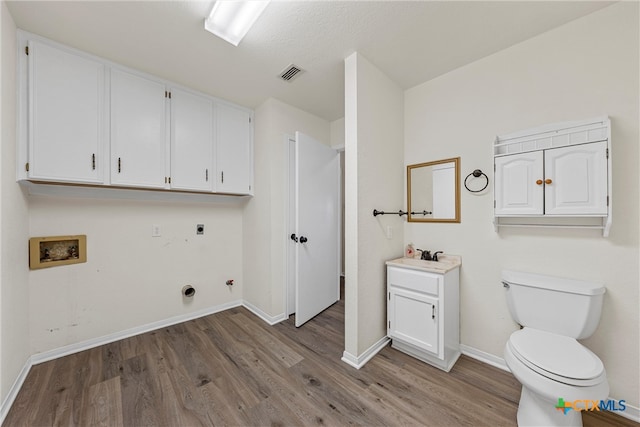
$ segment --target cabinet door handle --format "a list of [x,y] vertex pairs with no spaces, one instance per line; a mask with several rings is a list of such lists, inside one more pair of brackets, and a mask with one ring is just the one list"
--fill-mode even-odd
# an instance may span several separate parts
[[224,183],[224,171],[222,171],[221,174],[221,183]]
[[552,180],[550,179],[545,179],[545,181],[544,181],[546,185],[552,184]]
[[538,179],[537,181],[536,179],[536,184],[538,185],[542,185],[543,183],[544,182],[540,179]]
[[435,319],[435,305],[432,305],[432,319]]
[[206,169],[205,172],[205,178],[208,183],[208,169]]
[[121,158],[118,158],[118,173],[121,173]]
[[95,170],[96,168],[96,164],[95,153],[93,153],[92,156],[92,170]]

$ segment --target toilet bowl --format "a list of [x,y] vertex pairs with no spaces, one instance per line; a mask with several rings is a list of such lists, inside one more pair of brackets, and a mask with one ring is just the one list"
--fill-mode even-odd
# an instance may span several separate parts
[[503,278],[509,309],[513,318],[523,327],[511,335],[505,346],[504,357],[508,367],[522,386],[517,418],[518,426],[582,426],[581,413],[585,410],[595,410],[600,401],[608,399],[609,387],[603,363],[594,353],[578,342],[576,338],[585,338],[594,332],[599,321],[603,294],[605,290],[602,285],[527,273],[504,271]]
[[[522,385],[522,389],[517,418],[518,426],[582,426],[581,409],[587,410],[594,409],[594,403],[608,398],[609,388],[603,364],[597,356],[574,339],[542,331],[525,328],[512,334],[505,348],[505,360],[512,373]],[[559,399],[570,404],[576,401],[575,409],[570,406],[566,410],[558,407]]]

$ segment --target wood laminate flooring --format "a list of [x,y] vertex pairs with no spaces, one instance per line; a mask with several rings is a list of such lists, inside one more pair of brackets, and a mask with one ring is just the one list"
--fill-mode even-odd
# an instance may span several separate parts
[[[344,305],[340,301],[300,328],[294,327],[293,318],[271,327],[244,308],[237,308],[133,337],[33,366],[6,419],[3,426],[257,426],[346,426],[350,425],[371,426],[515,426],[520,385],[511,374],[464,356],[459,360],[450,373],[446,373],[387,346],[358,371],[340,360],[344,347]],[[610,412],[584,415],[584,426],[639,426]]]

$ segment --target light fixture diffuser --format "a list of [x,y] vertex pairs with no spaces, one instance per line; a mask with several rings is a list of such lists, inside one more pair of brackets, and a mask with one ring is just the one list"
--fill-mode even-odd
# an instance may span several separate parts
[[237,46],[267,6],[270,1],[256,0],[243,1],[231,0],[217,0],[214,5],[209,17],[205,20],[204,26],[206,30],[210,32],[235,46]]

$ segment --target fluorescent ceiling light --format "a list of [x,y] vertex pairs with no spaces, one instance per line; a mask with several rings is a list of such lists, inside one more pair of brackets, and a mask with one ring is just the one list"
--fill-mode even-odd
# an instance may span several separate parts
[[204,27],[208,31],[230,43],[237,46],[267,6],[270,1],[254,0],[245,1],[231,0],[217,0],[209,16],[205,21]]

